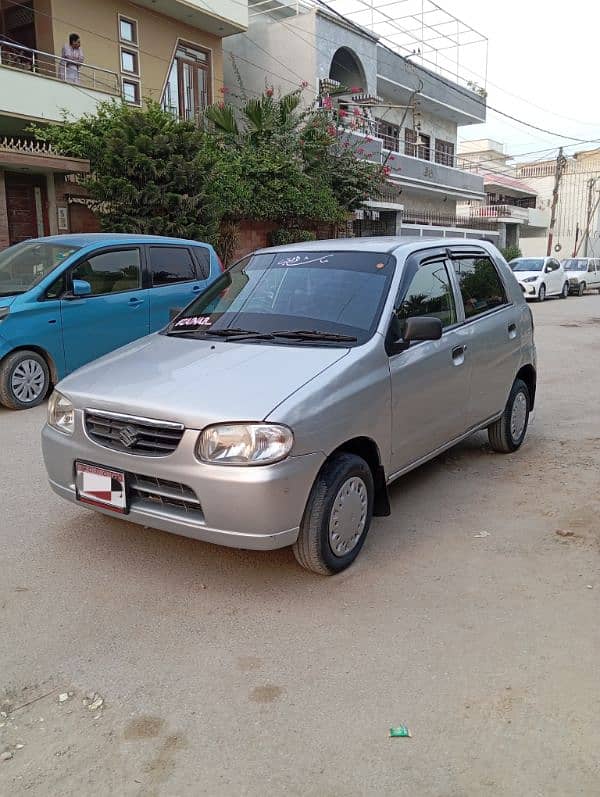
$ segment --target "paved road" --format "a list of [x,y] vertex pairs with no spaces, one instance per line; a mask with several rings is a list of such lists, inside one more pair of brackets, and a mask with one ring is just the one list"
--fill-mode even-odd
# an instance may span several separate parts
[[[290,551],[259,554],[222,549],[129,525],[60,502],[46,487],[38,440],[44,409],[17,414],[0,411],[0,448],[4,465],[0,522],[0,699],[9,717],[0,719],[0,753],[8,747],[14,758],[0,762],[1,795],[119,796],[266,795],[457,797],[465,795],[595,795],[599,794],[600,704],[598,657],[600,642],[599,498],[600,494],[600,295],[534,306],[540,364],[539,408],[526,445],[516,456],[492,455],[480,435],[402,480],[393,490],[393,516],[376,521],[357,565],[336,579],[318,578],[298,569]],[[388,739],[389,726],[408,724],[413,739]],[[105,699],[93,712],[82,703],[87,694]]]

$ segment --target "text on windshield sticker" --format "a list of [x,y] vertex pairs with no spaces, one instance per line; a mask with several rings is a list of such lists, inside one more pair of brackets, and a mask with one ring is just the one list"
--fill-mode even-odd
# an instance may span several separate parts
[[181,319],[175,323],[175,327],[190,326],[211,326],[212,322],[211,318],[208,316],[195,316]]

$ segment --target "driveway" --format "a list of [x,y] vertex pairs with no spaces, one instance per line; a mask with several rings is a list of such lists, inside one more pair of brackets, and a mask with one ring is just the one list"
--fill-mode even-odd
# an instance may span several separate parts
[[[492,454],[481,434],[398,482],[392,490],[393,516],[375,521],[358,563],[337,578],[320,578],[299,569],[290,551],[251,553],[220,548],[142,528],[63,503],[46,486],[38,438],[46,409],[0,414],[3,479],[0,519],[0,698],[0,754],[1,795],[124,796],[268,795],[454,797],[475,795],[597,795],[599,791],[600,511],[600,295],[534,305],[540,373],[536,419],[523,449],[515,455]],[[388,738],[390,725],[408,725],[413,738]]]

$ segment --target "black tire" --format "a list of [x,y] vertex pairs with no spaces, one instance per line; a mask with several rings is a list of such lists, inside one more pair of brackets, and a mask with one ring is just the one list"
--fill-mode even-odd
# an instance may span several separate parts
[[541,302],[545,301],[546,295],[546,289],[545,284],[542,284],[539,289],[538,294],[538,301]]
[[585,292],[586,288],[586,284],[587,283],[583,282],[581,283],[580,283],[578,291],[578,296],[583,296]]
[[[321,470],[311,490],[302,521],[298,538],[293,547],[293,552],[299,564],[307,570],[324,575],[331,575],[346,569],[357,557],[368,533],[373,513],[374,485],[372,473],[366,462],[354,454],[342,453],[327,461]],[[339,495],[341,488],[354,479],[361,481],[367,493],[362,498],[367,503],[361,511],[364,513],[364,526],[358,540],[345,555],[335,554],[331,546],[329,531],[330,523],[337,499],[344,500]],[[355,493],[356,499],[360,503],[362,497]]]
[[[2,362],[0,366],[0,403],[9,409],[16,410],[28,409],[37,406],[43,402],[49,390],[50,384],[50,374],[48,366],[44,358],[36,352],[28,350],[21,350],[8,355]],[[13,376],[20,366],[24,367],[31,362],[36,363],[39,367],[39,377],[36,381],[36,389],[35,396],[30,400],[25,400],[16,394],[13,384]]]
[[[510,453],[515,451],[522,445],[527,431],[531,404],[531,398],[529,390],[525,382],[520,379],[516,379],[511,390],[504,412],[498,420],[488,427],[488,434],[490,446],[495,451],[501,453]],[[517,436],[513,435],[511,420],[514,405],[520,395],[525,397],[525,418],[522,430]]]
[[568,297],[569,293],[569,286],[568,282],[565,282],[561,293],[559,297],[561,299],[565,299]]

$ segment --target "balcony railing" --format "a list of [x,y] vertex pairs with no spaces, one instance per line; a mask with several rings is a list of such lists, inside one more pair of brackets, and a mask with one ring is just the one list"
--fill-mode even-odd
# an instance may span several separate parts
[[464,215],[446,214],[430,210],[406,209],[402,213],[402,223],[426,226],[435,226],[464,228],[494,230],[496,225],[492,222],[477,218],[475,223],[472,216],[468,215]]
[[101,67],[84,64],[80,65],[76,81],[65,79],[63,75],[65,63],[61,57],[41,51],[28,48],[10,42],[0,41],[0,66],[21,70],[43,77],[58,79],[81,87],[114,95],[120,94],[119,79],[116,73]]
[[486,205],[470,208],[470,215],[472,216],[496,219],[503,218],[511,218],[517,221],[527,221],[529,217],[529,208],[505,204],[507,205]]

